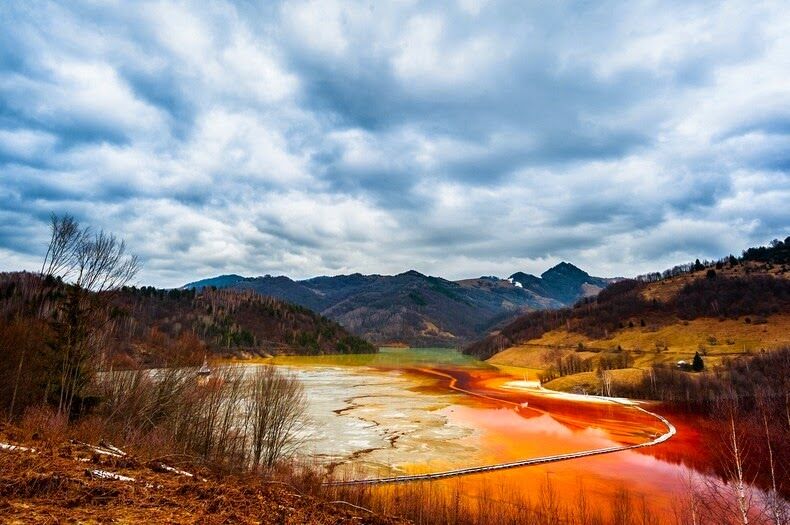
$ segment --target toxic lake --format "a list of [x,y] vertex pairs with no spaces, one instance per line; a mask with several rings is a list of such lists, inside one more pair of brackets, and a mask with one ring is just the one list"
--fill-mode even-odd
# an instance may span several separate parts
[[[293,371],[304,385],[309,407],[298,456],[319,465],[336,480],[371,480],[504,464],[531,459],[648,443],[668,432],[667,424],[629,401],[563,394],[542,389],[527,370],[504,370],[447,349],[406,349],[384,348],[378,354],[366,355],[299,357],[278,357],[265,361]],[[716,482],[715,467],[700,446],[705,436],[682,416],[665,414],[678,434],[654,446],[462,476],[431,483],[433,488],[451,484],[469,498],[495,487],[501,498],[527,500],[544,490],[547,482],[564,498],[574,498],[580,487],[604,502],[626,488],[632,496],[650,495],[651,504],[660,508],[659,513],[667,514],[691,484]]]

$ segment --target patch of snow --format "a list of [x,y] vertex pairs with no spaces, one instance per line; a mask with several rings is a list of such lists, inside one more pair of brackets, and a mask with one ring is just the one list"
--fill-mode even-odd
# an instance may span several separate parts
[[136,480],[134,478],[111,472],[102,470],[95,469],[88,471],[91,476],[101,479],[106,479],[118,481],[130,482],[134,482]]
[[[195,477],[195,475],[189,472],[161,463],[159,465],[163,470],[179,475],[189,477]],[[204,482],[208,481],[204,478],[197,478]]]
[[6,443],[0,443],[0,450],[19,451],[31,452],[35,452],[35,449]]
[[122,456],[126,456],[127,455],[124,451],[113,445],[108,443],[101,445],[104,449],[114,452]]

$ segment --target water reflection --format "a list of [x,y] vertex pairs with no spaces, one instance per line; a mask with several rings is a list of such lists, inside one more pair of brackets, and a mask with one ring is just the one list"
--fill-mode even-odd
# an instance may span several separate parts
[[[665,431],[661,422],[629,406],[605,402],[592,402],[525,388],[524,379],[455,352],[437,349],[387,349],[374,356],[280,357],[273,362],[296,370],[306,385],[310,404],[310,424],[304,451],[321,462],[337,477],[378,477],[445,470],[645,442]],[[650,496],[652,503],[666,510],[689,490],[689,483],[705,483],[715,478],[715,464],[704,448],[704,429],[697,428],[696,422],[678,414],[667,414],[678,429],[678,435],[668,442],[653,447],[465,477],[461,482],[470,495],[487,483],[507,487],[506,492],[527,496],[537,493],[548,476],[561,493],[575,494],[581,480],[592,495],[610,496],[621,487]]]

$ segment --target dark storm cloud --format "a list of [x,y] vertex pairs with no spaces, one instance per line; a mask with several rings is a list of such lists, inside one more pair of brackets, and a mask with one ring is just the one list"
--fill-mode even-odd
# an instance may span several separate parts
[[634,274],[697,257],[713,257],[785,235],[790,231],[790,90],[787,85],[790,24],[783,3],[648,3],[459,1],[391,4],[315,0],[286,2],[139,3],[134,10],[90,1],[0,4],[0,269],[33,268],[45,239],[48,213],[70,211],[87,223],[120,233],[145,260],[144,281],[172,286],[210,273],[287,273],[296,277],[343,272],[396,273],[408,268],[451,277],[543,270],[563,257],[598,274]]

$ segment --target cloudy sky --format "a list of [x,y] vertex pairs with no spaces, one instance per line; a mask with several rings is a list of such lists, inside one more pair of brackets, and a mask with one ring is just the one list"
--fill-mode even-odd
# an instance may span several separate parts
[[450,2],[222,1],[130,3],[97,0],[89,2],[0,2],[0,271],[36,267],[45,246],[49,213],[71,212],[86,224],[118,233],[145,262],[139,282],[167,287],[219,273],[284,274],[299,278],[336,273],[397,273],[411,268],[451,278],[541,270],[566,259],[598,275],[633,275],[699,257],[717,257],[790,234],[790,10],[785,2],[512,2],[461,0]]

